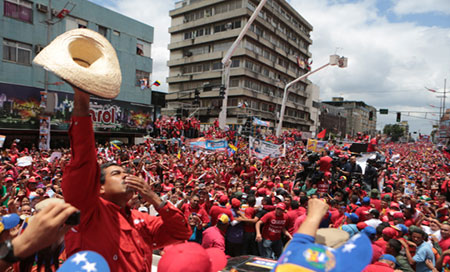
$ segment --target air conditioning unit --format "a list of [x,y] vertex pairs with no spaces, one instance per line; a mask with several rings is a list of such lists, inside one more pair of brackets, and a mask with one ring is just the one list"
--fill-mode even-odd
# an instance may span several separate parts
[[187,19],[183,19],[183,23],[188,23],[188,20]]
[[230,22],[225,25],[225,29],[231,29],[232,27],[232,23]]
[[37,54],[44,49],[45,46],[38,44],[36,45],[35,46],[35,53]]
[[43,13],[47,13],[48,11],[48,7],[45,5],[37,3],[36,5],[36,9],[41,12]]
[[212,11],[210,10],[206,10],[205,12],[205,16],[208,17],[210,17],[212,15]]

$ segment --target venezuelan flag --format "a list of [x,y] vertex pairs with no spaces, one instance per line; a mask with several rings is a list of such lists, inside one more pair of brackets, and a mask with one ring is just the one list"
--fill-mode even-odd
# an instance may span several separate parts
[[116,143],[111,143],[111,147],[114,149],[122,150],[121,149],[118,145],[114,144]]
[[157,87],[161,85],[161,83],[157,80],[152,84],[156,86],[157,86]]

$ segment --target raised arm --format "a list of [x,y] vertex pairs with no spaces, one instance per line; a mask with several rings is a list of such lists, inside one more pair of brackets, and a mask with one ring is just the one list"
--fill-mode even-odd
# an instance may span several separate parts
[[82,214],[94,205],[98,201],[100,185],[100,173],[96,158],[96,151],[94,134],[92,121],[89,115],[89,94],[81,91],[74,87],[74,108],[72,114],[72,123],[69,132],[71,147],[71,158],[70,162],[65,169],[62,184],[62,188],[65,200],[77,208],[81,210]]

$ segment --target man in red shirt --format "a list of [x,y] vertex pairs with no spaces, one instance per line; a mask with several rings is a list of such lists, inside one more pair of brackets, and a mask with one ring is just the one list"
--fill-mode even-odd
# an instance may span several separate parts
[[332,159],[329,155],[328,151],[324,150],[322,153],[322,157],[320,159],[317,164],[319,165],[319,170],[323,172],[323,173],[328,172],[330,171],[332,164],[331,166]]
[[441,225],[441,234],[442,238],[440,242],[439,240],[439,246],[441,247],[442,251],[444,251],[450,248],[450,225],[447,223],[445,223]]
[[378,134],[376,137],[371,139],[369,143],[367,148],[367,152],[373,152],[377,151],[381,153],[383,153],[383,151],[378,147],[378,143],[381,138],[381,135]]
[[367,266],[363,271],[364,272],[393,272],[395,267],[396,267],[396,259],[393,255],[385,254],[380,257],[378,261],[374,263]]
[[209,222],[209,218],[208,214],[205,209],[201,207],[199,203],[200,199],[198,195],[195,195],[191,198],[190,203],[185,203],[181,208],[181,210],[184,214],[187,219],[192,214],[199,217],[203,223],[203,229],[207,226]]
[[[163,201],[153,192],[148,184],[141,178],[129,175],[121,166],[111,163],[98,166],[92,120],[89,115],[90,95],[74,87],[75,92],[71,126],[69,132],[71,144],[71,162],[65,169],[62,185],[65,200],[81,211],[81,223],[65,235],[66,252],[68,256],[83,250],[93,250],[104,257],[112,271],[151,271],[152,263],[152,250],[174,243],[189,239],[191,232],[190,228],[183,214],[171,204]],[[159,213],[160,217],[154,217],[136,210],[131,210],[127,204],[137,191],[144,200],[152,204]]]
[[[284,233],[290,240],[292,237],[286,229],[286,225],[287,217],[285,213],[286,207],[284,203],[278,203],[275,210],[267,213],[257,222],[256,227],[256,242],[262,242],[262,247],[259,249],[262,249],[261,256],[267,258],[273,258],[277,259],[281,255],[283,246],[281,238],[281,234]],[[263,230],[261,236],[261,224],[264,224]]]
[[225,214],[229,217],[232,222],[233,220],[233,218],[232,213],[230,209],[226,207],[227,202],[228,204],[228,200],[229,200],[227,195],[222,195],[219,199],[219,205],[215,205],[212,207],[211,208],[209,214],[211,218],[211,226],[215,226],[217,224],[217,220],[220,214]]
[[370,215],[369,217],[368,213],[371,208],[370,205],[370,201],[371,201],[369,197],[364,197],[362,201],[362,206],[357,209],[356,210],[355,212],[358,216],[360,220],[358,221],[363,222],[367,220],[370,219]]

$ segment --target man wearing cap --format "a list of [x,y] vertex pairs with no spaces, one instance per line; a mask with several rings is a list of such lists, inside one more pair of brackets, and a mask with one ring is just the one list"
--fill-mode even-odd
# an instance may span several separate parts
[[183,204],[180,210],[183,212],[186,218],[189,218],[190,215],[193,214],[201,219],[203,223],[203,228],[207,226],[210,220],[208,214],[205,209],[200,206],[200,197],[197,195],[193,195],[195,196],[192,196],[189,203],[187,203]]
[[225,236],[230,222],[230,218],[225,214],[222,214],[218,216],[216,225],[212,227],[210,227],[204,231],[203,232],[202,246],[206,249],[211,248],[217,248],[224,252],[224,254],[226,249],[225,242]]
[[393,256],[389,254],[384,254],[379,258],[377,262],[374,263],[367,266],[363,271],[364,272],[393,272],[395,267],[396,267],[396,258]]
[[[65,168],[62,185],[65,200],[80,210],[81,214],[81,223],[65,235],[66,250],[68,255],[83,250],[90,250],[95,251],[104,257],[108,263],[112,271],[150,271],[152,264],[152,250],[177,242],[189,239],[191,231],[187,221],[182,212],[169,203],[163,201],[151,190],[150,186],[141,178],[129,175],[121,166],[111,163],[98,166],[92,120],[89,115],[90,95],[75,88],[74,105],[72,116],[72,122],[69,132],[71,147],[71,161]],[[126,205],[136,192],[140,193],[143,200],[153,205],[160,214],[157,218],[130,208]]]
[[223,195],[219,197],[218,205],[211,207],[209,214],[211,218],[211,226],[215,226],[217,222],[217,218],[218,218],[220,214],[226,214],[231,220],[232,222],[233,218],[232,213],[230,209],[226,207],[226,203],[227,204],[229,200],[227,195]]
[[363,222],[371,218],[368,215],[369,210],[371,209],[370,204],[370,198],[368,197],[364,197],[362,201],[362,206],[357,209],[356,210],[355,212],[358,216],[361,222],[362,220]]
[[[269,258],[273,258],[277,259],[281,255],[283,246],[281,238],[281,234],[284,233],[288,237],[289,241],[292,237],[286,229],[287,217],[285,213],[286,207],[284,203],[277,203],[275,211],[267,212],[256,224],[256,242],[262,242],[261,253],[262,257]],[[264,224],[263,230],[261,235],[261,224]]]

